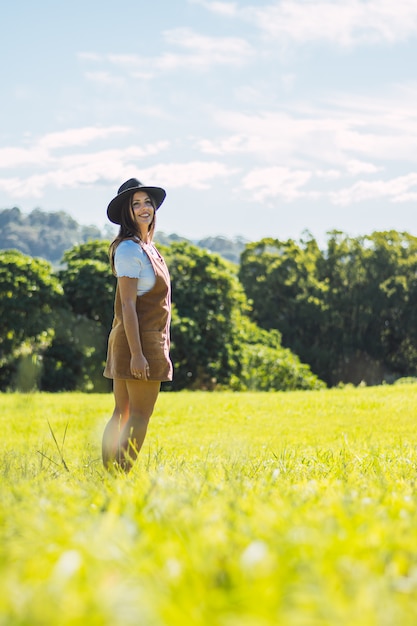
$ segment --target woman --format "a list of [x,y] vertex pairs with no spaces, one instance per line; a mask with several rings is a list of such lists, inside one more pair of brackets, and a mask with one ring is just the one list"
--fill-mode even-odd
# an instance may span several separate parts
[[155,228],[155,213],[165,199],[166,193],[162,188],[145,186],[135,178],[127,181],[119,188],[117,196],[108,204],[107,214],[110,221],[120,225],[119,234],[110,246],[110,260],[113,272],[117,277],[113,325],[109,337],[107,359],[104,376],[112,379],[115,402],[114,412],[104,431],[102,448],[103,462],[106,468],[117,466],[126,471],[130,470],[142,446],[160,389],[161,381],[172,381],[172,366],[169,355],[170,338],[169,333],[171,310],[169,273],[164,261],[152,242]]

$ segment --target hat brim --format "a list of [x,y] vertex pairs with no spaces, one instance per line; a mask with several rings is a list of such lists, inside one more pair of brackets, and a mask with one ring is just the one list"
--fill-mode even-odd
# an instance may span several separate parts
[[136,187],[130,188],[118,194],[108,205],[107,212],[108,219],[113,223],[120,225],[121,209],[123,203],[127,197],[134,194],[135,192],[142,191],[149,194],[155,202],[155,210],[158,210],[165,199],[166,195],[165,190],[159,187],[145,186]]

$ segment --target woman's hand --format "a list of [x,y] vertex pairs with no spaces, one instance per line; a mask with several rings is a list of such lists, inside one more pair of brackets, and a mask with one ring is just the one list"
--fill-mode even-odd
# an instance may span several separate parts
[[130,367],[132,375],[136,378],[140,380],[147,380],[149,376],[149,366],[148,362],[143,353],[139,354],[135,354],[131,356]]

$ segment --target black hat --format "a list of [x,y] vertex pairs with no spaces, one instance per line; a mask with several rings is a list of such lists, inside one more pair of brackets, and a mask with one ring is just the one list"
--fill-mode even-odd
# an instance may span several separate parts
[[155,202],[156,210],[160,207],[166,197],[166,193],[164,189],[158,187],[146,186],[142,184],[139,180],[132,178],[122,184],[118,190],[117,196],[109,203],[107,210],[107,215],[110,221],[116,224],[120,224],[122,202],[126,199],[125,198],[137,191],[141,191],[148,192],[154,201]]

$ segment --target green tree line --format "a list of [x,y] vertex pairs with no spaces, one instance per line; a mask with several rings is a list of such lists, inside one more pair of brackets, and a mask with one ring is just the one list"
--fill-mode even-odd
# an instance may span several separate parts
[[[171,270],[173,289],[172,354],[175,371],[174,382],[164,385],[165,390],[198,389],[227,389],[245,390],[308,389],[345,383],[379,384],[417,375],[417,237],[392,230],[354,238],[334,230],[328,234],[324,250],[308,232],[299,241],[268,238],[246,244],[238,265],[186,241],[177,240],[162,249]],[[108,260],[108,241],[96,240],[74,246],[63,254],[59,270],[53,270],[49,262],[14,251],[0,252],[0,389],[37,388],[53,391],[66,389],[107,390],[110,384],[102,376],[107,340],[112,320],[115,280],[110,272]]]
[[341,382],[376,384],[417,375],[417,238],[407,233],[390,231],[352,238],[338,231],[329,232],[325,249],[321,250],[313,237],[307,233],[300,241],[269,239],[247,245],[241,259],[239,277],[252,306],[250,318],[265,330],[280,329],[283,344],[297,354],[327,385],[336,385]]
[[[0,390],[31,390],[60,391],[65,390],[108,391],[111,383],[102,376],[106,354],[107,340],[112,321],[115,279],[110,270],[108,259],[108,241],[95,240],[73,246],[65,252],[57,270],[46,260],[32,257],[16,250],[0,251]],[[237,275],[237,266],[215,254],[184,241],[161,247],[170,269],[173,284],[172,355],[175,373],[174,382],[164,384],[164,391],[204,389],[210,390],[225,389],[243,390],[308,389],[322,388],[325,384],[291,350],[282,346],[280,332],[276,329],[264,330],[251,320],[249,303]]]

